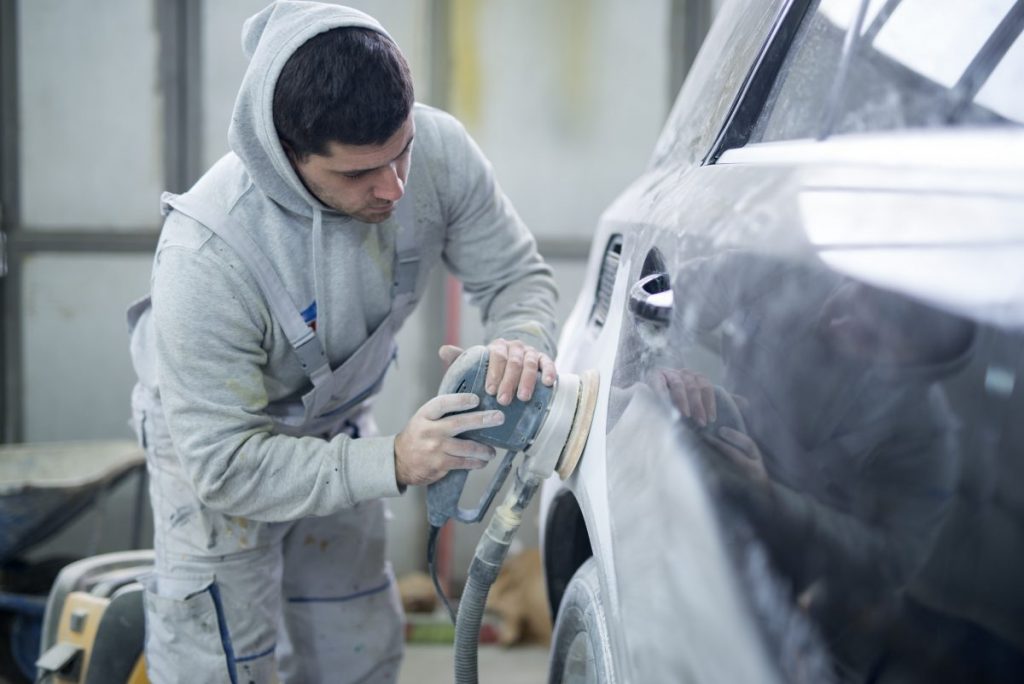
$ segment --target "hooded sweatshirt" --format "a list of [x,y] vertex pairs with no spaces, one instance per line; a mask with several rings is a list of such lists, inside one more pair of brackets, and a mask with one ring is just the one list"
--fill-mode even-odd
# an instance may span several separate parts
[[[143,362],[134,402],[150,407],[145,420],[168,437],[176,457],[157,459],[150,469],[169,470],[191,482],[201,503],[214,510],[258,520],[280,521],[330,514],[369,499],[400,494],[394,467],[394,436],[325,438],[278,435],[265,410],[270,402],[299,396],[311,387],[279,322],[275,320],[247,264],[211,230],[173,207],[174,197],[164,197],[165,222],[157,247],[152,278],[152,314],[133,339],[133,347],[157,360],[152,373]],[[218,215],[228,215],[247,232],[273,264],[292,299],[303,304],[305,318],[321,338],[332,367],[342,364],[369,336],[391,310],[391,285],[397,223],[366,224],[326,207],[309,193],[289,163],[273,125],[272,102],[277,76],[294,51],[313,36],[337,27],[364,27],[387,34],[374,19],[353,9],[307,2],[277,2],[248,20],[243,29],[243,47],[250,60],[234,109],[229,135],[231,149],[188,192],[188,200]],[[550,270],[537,253],[535,241],[497,185],[491,167],[457,120],[441,111],[417,104],[413,110],[415,137],[410,172],[402,202],[412,202],[420,259],[415,298],[421,297],[431,270],[441,260],[462,282],[472,302],[482,309],[488,338],[519,339],[553,356],[555,287]]]

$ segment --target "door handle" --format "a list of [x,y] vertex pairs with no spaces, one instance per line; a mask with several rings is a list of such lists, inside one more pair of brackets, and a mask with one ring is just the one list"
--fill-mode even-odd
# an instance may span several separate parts
[[629,309],[636,317],[649,321],[661,324],[669,323],[674,303],[674,297],[669,278],[667,273],[653,273],[643,277],[632,286],[629,296]]

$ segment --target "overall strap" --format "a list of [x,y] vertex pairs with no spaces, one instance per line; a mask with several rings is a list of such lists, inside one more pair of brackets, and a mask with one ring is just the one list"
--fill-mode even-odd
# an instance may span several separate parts
[[397,310],[410,304],[416,288],[420,264],[420,260],[413,208],[414,201],[411,190],[397,203],[395,218],[398,224],[396,239],[392,291],[392,310]]
[[183,195],[176,196],[165,193],[162,199],[166,203],[202,224],[224,241],[247,266],[251,274],[256,280],[274,318],[281,326],[307,376],[316,386],[330,376],[331,372],[326,354],[321,341],[303,319],[299,308],[288,293],[277,271],[272,263],[244,229],[229,215],[213,211]]

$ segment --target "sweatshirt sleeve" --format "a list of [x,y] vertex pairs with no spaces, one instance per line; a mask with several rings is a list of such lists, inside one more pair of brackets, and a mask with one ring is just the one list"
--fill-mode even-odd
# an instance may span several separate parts
[[268,362],[263,340],[270,329],[270,316],[249,284],[207,247],[198,249],[173,246],[160,249],[153,280],[153,308],[161,399],[175,451],[200,500],[214,510],[262,521],[282,521],[333,513],[364,500],[400,494],[394,470],[393,437],[350,438],[342,434],[331,440],[273,434],[271,419],[265,414],[268,398],[262,370]]
[[461,281],[472,303],[481,310],[488,341],[499,337],[520,340],[554,356],[557,324],[555,314],[557,290],[551,269],[539,255],[534,238],[496,182],[491,166],[475,143],[455,119],[446,116],[440,124],[448,182],[445,215],[448,224],[443,256],[447,266]]

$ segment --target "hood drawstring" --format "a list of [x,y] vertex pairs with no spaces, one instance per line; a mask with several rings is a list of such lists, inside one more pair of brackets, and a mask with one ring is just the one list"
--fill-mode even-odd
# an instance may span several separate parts
[[323,228],[322,209],[313,206],[313,230],[311,250],[311,259],[313,270],[313,291],[317,314],[317,334],[320,338],[324,352],[329,354],[327,335],[328,327],[324,319],[328,307],[324,298],[326,290],[323,280],[325,276],[323,258],[324,251],[323,238]]

